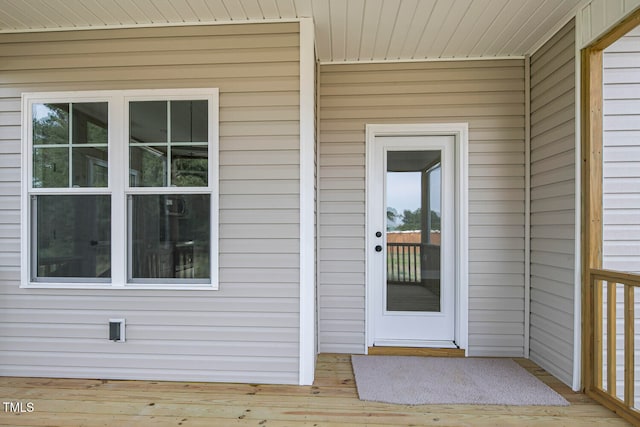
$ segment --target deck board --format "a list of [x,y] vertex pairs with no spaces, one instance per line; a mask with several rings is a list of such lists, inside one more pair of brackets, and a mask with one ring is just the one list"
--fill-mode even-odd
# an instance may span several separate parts
[[572,403],[570,407],[525,407],[490,405],[430,405],[410,406],[365,402],[358,400],[349,355],[335,354],[321,354],[318,359],[316,380],[313,386],[169,382],[31,378],[6,377],[0,378],[0,395],[3,401],[34,402],[34,412],[17,415],[0,411],[0,425],[11,426],[186,426],[307,426],[311,427],[388,426],[495,426],[499,425],[536,426],[629,426],[626,422],[582,394],[573,392],[565,385],[528,360],[514,359]]

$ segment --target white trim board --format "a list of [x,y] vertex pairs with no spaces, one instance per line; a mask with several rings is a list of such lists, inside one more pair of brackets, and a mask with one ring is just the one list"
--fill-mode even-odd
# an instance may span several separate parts
[[300,176],[300,293],[299,297],[300,309],[299,316],[300,320],[299,357],[299,385],[311,385],[314,379],[315,361],[316,356],[315,287],[315,175],[315,70],[314,29],[312,19],[301,19],[300,24]]
[[[455,137],[456,144],[455,155],[456,174],[455,191],[456,217],[455,282],[456,286],[455,299],[456,312],[455,317],[455,341],[465,352],[467,356],[469,351],[468,328],[468,267],[468,132],[468,123],[436,123],[432,124],[366,124],[366,173],[367,177],[374,167],[373,147],[377,136],[414,136],[451,135]],[[370,298],[368,286],[366,286],[365,312],[365,338],[364,353],[368,354],[368,348],[373,345],[373,298]],[[365,244],[367,248],[374,243],[373,236],[375,232],[369,219],[373,213],[369,212],[371,207],[367,200],[365,226],[366,233]],[[373,265],[366,260],[365,283],[369,284],[369,279],[373,274]],[[373,193],[373,180],[367,179],[366,197]]]
[[[219,88],[168,88],[164,89],[145,89],[23,92],[21,101],[22,125],[21,162],[22,166],[21,209],[24,220],[21,224],[21,288],[42,289],[110,289],[161,290],[219,290],[219,230],[219,208]],[[126,196],[136,194],[209,194],[211,198],[210,271],[209,283],[195,281],[179,283],[179,279],[154,280],[147,283],[131,280],[127,272],[128,257],[131,252],[128,246]],[[209,154],[208,185],[201,187],[133,187],[129,185],[127,168],[128,162],[128,146],[122,147],[119,141],[128,141],[128,103],[132,101],[153,100],[169,101],[193,99],[208,100],[209,111],[208,148]],[[111,195],[111,277],[106,281],[78,280],[56,280],[48,277],[41,281],[33,279],[32,251],[34,247],[33,214],[30,204],[31,195],[48,195],[86,194],[91,195],[98,194]],[[109,114],[108,165],[110,169],[108,185],[104,187],[85,187],[37,188],[32,186],[32,104],[43,102],[51,103],[92,102],[108,102]]]
[[575,216],[574,241],[574,297],[573,374],[572,389],[579,392],[581,388],[582,352],[582,238],[581,234],[582,228],[582,184],[581,121],[581,49],[579,45],[579,37],[583,25],[581,19],[576,19],[574,32],[575,52],[575,145],[575,191],[574,211]]
[[356,60],[334,61],[320,61],[318,65],[343,65],[366,64],[384,64],[407,63],[443,62],[459,62],[480,61],[503,60],[522,60],[526,57],[522,55],[507,55],[505,56],[494,56],[472,57],[444,57],[393,59],[370,59]]
[[292,23],[301,22],[306,19],[312,20],[305,17],[299,18],[256,19],[236,20],[204,21],[164,22],[140,24],[109,24],[92,26],[88,26],[44,28],[13,29],[9,30],[0,30],[0,34],[11,34],[32,33],[53,32],[86,31],[97,30],[127,29],[148,28],[171,27],[206,26],[229,25],[283,23]]
[[525,235],[524,244],[524,329],[524,340],[523,353],[525,358],[529,358],[530,354],[531,309],[531,203],[531,76],[530,72],[531,68],[531,56],[525,57],[525,150],[525,197],[524,230]]

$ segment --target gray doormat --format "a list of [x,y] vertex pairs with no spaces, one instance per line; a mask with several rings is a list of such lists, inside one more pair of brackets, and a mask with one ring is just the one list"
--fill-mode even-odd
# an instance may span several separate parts
[[523,405],[569,406],[568,401],[512,360],[499,358],[453,358],[394,356],[374,356],[352,355],[352,361],[358,393],[361,400],[410,405],[431,404]]

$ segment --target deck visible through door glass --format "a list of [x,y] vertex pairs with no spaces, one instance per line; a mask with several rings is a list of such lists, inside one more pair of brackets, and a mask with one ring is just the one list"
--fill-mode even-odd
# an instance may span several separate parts
[[440,224],[441,210],[441,151],[387,151],[386,190],[386,201],[387,221],[386,234],[387,248],[386,311],[408,311],[437,312],[441,310],[440,286],[441,278],[440,266],[441,230]]

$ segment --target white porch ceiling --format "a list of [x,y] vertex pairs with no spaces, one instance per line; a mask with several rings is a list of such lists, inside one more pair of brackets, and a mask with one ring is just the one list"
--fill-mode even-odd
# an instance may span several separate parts
[[520,56],[530,53],[577,8],[590,0],[0,0],[0,32],[12,32],[163,25],[170,25],[279,20],[314,17],[318,57],[321,62],[417,60],[448,58],[472,58]]

